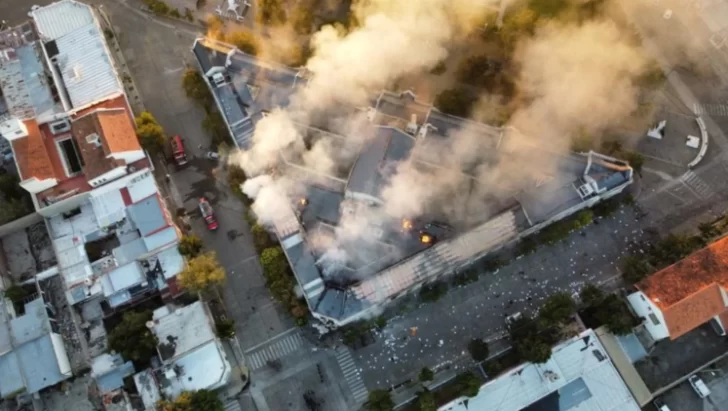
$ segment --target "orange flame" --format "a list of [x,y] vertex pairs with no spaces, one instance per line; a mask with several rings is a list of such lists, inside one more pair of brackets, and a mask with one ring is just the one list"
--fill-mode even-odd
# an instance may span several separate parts
[[430,235],[426,234],[422,234],[420,237],[421,242],[424,244],[429,244],[432,242],[432,238]]
[[402,221],[402,228],[405,230],[409,230],[413,227],[412,222],[411,220],[405,219],[403,220]]

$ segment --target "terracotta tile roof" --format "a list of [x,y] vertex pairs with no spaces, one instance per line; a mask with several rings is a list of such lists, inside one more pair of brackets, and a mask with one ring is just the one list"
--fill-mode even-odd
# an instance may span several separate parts
[[673,340],[694,329],[708,321],[715,316],[725,312],[726,308],[721,292],[721,286],[714,284],[690,296],[662,311],[671,339]]
[[643,280],[636,285],[663,313],[672,339],[676,338],[726,310],[726,306],[721,293],[721,288],[728,289],[728,237],[717,241],[674,264],[654,274]]
[[135,128],[129,116],[125,110],[114,110],[112,111],[104,111],[98,112],[98,118],[103,134],[104,141],[110,152],[115,153],[129,151],[142,150],[135,132]]
[[[126,151],[141,150],[129,114],[123,109],[98,109],[80,117],[75,118],[72,123],[72,133],[84,160],[84,173],[89,181],[117,167],[126,165],[125,160],[109,158],[109,154]],[[88,141],[87,137],[95,134],[98,138],[100,145]]]
[[39,128],[36,120],[28,120],[24,122],[29,136],[12,141],[12,144],[15,156],[19,169],[21,180],[26,180],[34,177],[40,180],[63,177],[56,175],[44,141],[44,137]]

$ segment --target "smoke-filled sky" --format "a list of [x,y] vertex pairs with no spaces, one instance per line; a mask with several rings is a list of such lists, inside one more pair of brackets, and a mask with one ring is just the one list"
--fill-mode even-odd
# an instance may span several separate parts
[[[369,0],[354,4],[360,26],[347,32],[326,25],[310,39],[314,52],[306,66],[312,75],[308,85],[295,93],[289,107],[273,111],[258,123],[250,151],[232,154],[231,161],[244,168],[250,178],[243,190],[256,200],[253,208],[261,222],[269,224],[306,190],[293,176],[265,175],[280,162],[280,151],[300,159],[308,168],[325,173],[348,167],[355,158],[355,152],[343,150],[329,138],[322,138],[307,147],[301,132],[302,126],[325,123],[328,128],[357,144],[366,144],[371,132],[363,112],[344,108],[365,107],[383,89],[392,87],[398,79],[427,72],[447,57],[450,50],[471,35],[478,35],[478,22],[498,5],[499,0],[418,0],[415,6],[411,0]],[[582,133],[597,134],[631,114],[637,108],[639,92],[634,80],[648,67],[648,58],[617,25],[606,19],[582,23],[548,23],[540,25],[532,38],[523,39],[515,48],[513,62],[517,72],[518,106],[508,125],[521,131],[523,136],[508,135],[505,150],[515,152],[523,146],[546,145],[553,151],[567,152],[571,138]],[[453,225],[473,223],[469,219],[478,212],[489,213],[484,203],[459,206],[485,197],[511,194],[537,175],[548,174],[549,169],[558,166],[551,157],[517,155],[508,161],[494,160],[492,142],[475,129],[466,128],[451,136],[452,144],[441,151],[440,156],[454,171],[425,171],[407,161],[393,166],[389,184],[382,192],[383,205],[342,220],[338,231],[339,242],[327,240],[325,246],[333,250],[326,256],[340,262],[347,259],[340,243],[358,240],[366,244],[369,225],[388,224],[390,220],[425,215],[444,217]],[[459,173],[461,168],[468,168],[479,184]]]

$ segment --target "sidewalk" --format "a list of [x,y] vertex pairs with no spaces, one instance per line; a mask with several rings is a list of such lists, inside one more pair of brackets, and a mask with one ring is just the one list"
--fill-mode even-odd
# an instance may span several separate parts
[[[480,374],[479,367],[475,366],[468,353],[439,370],[435,370],[435,378],[433,381],[423,384],[419,382],[417,375],[412,376],[410,382],[403,386],[392,390],[391,395],[396,408],[401,408],[416,400],[418,392],[422,391],[424,387],[431,391],[435,391],[439,387],[455,378],[459,374],[472,369],[476,374]],[[511,348],[508,339],[500,339],[493,341],[489,341],[489,348],[491,353],[488,359],[492,359],[499,356]]]
[[238,397],[247,386],[249,382],[249,372],[246,366],[241,363],[231,340],[221,340],[221,341],[226,353],[226,355],[232,366],[231,378],[228,384],[224,387],[218,390],[221,399],[226,400]]

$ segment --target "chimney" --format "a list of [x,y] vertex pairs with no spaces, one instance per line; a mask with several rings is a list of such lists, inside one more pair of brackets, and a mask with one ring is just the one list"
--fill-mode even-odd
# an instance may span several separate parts
[[417,115],[412,113],[410,122],[407,125],[406,132],[409,134],[414,135],[417,131]]

